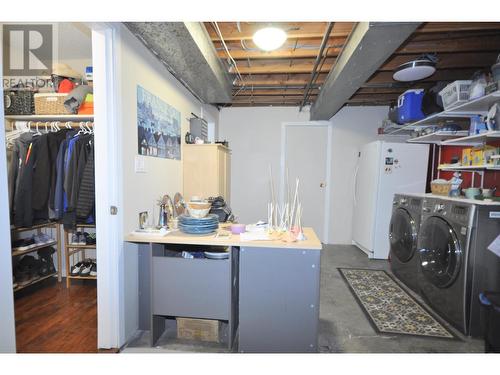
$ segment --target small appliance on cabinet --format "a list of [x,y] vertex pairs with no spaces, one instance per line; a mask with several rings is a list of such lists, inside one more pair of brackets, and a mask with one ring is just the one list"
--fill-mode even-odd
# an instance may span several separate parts
[[390,263],[393,274],[407,286],[417,292],[418,290],[418,283],[417,274],[419,267],[419,258],[417,252],[417,241],[421,215],[423,197],[412,196],[401,194],[396,194],[394,198],[392,215],[389,230],[390,254]]
[[353,227],[353,244],[368,254],[369,258],[387,259],[389,254],[389,240],[387,235],[391,218],[391,210],[394,194],[402,192],[413,193],[425,193],[428,164],[428,145],[397,143],[393,143],[382,141],[376,141],[364,145],[359,155],[358,165],[354,177],[354,204]]

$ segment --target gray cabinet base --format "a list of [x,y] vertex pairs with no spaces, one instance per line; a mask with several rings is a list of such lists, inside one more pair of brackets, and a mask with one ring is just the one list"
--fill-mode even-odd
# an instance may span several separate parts
[[239,352],[317,352],[317,341],[319,314],[320,250],[311,250],[241,247],[240,252],[239,329]]

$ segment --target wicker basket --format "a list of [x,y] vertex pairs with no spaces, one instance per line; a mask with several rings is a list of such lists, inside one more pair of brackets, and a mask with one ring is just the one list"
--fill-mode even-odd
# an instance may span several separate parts
[[34,95],[35,111],[35,115],[62,115],[71,114],[71,112],[67,111],[64,105],[64,101],[67,99],[67,94],[49,93],[39,93]]
[[451,183],[439,183],[431,182],[431,192],[434,194],[439,195],[448,196],[451,189],[452,185]]

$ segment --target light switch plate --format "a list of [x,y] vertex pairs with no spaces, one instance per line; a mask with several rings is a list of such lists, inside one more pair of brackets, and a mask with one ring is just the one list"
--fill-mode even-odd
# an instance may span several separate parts
[[139,155],[136,155],[135,158],[135,173],[146,173],[145,160],[145,158]]

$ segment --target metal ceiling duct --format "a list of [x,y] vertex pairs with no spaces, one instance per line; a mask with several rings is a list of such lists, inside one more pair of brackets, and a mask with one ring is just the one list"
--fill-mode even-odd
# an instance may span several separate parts
[[125,22],[126,27],[144,44],[191,93],[203,102],[212,104],[219,103],[230,103],[232,88],[231,79],[217,55],[215,48],[203,24],[196,22]]

